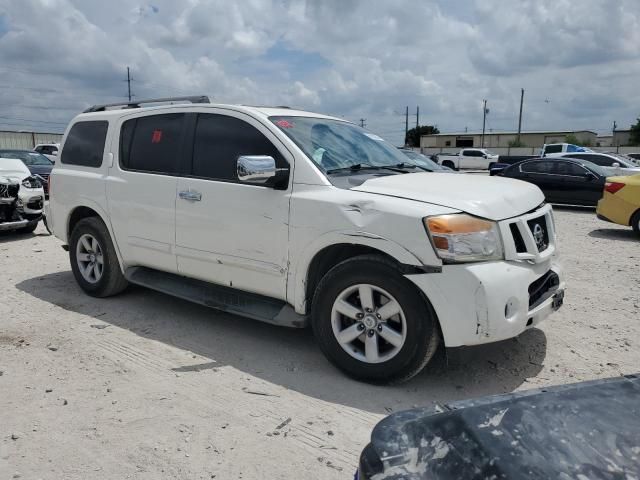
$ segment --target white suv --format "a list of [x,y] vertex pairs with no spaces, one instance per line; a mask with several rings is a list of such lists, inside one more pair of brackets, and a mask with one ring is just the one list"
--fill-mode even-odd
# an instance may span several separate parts
[[530,184],[502,178],[427,173],[409,163],[399,150],[376,135],[338,118],[290,109],[210,104],[206,97],[186,97],[194,103],[141,107],[141,102],[121,108],[110,105],[93,107],[73,120],[65,133],[61,156],[52,173],[49,221],[56,236],[66,245],[77,283],[90,295],[103,297],[119,293],[131,282],[237,314],[283,326],[304,327],[310,323],[321,348],[329,360],[352,377],[373,382],[399,381],[417,374],[432,357],[440,341],[447,347],[474,345],[512,338],[541,321],[562,304],[565,286],[554,259],[556,248],[552,211],[540,190]]

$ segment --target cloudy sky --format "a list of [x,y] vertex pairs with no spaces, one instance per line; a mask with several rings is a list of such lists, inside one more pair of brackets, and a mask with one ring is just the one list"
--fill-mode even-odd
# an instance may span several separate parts
[[405,106],[411,108],[410,125],[416,125],[415,108],[420,107],[420,124],[436,124],[444,132],[482,129],[482,99],[488,99],[488,128],[496,131],[517,129],[520,88],[526,89],[523,129],[588,129],[607,133],[616,119],[620,128],[627,128],[640,114],[640,0],[242,0],[153,0],[150,4],[129,0],[0,0],[0,129],[31,129],[60,132],[71,117],[90,104],[125,100],[127,92],[126,67],[131,66],[133,95],[138,98],[186,94],[206,94],[223,103],[287,105],[331,114],[355,121],[366,117],[367,127],[398,144],[403,140]]

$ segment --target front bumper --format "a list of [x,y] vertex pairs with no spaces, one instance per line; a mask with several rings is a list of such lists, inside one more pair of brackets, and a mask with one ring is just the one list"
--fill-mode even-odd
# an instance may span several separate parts
[[[524,261],[503,261],[443,266],[442,272],[410,275],[406,276],[427,296],[438,316],[446,347],[468,346],[494,342],[515,337],[527,329],[535,326],[551,314],[561,302],[560,292],[564,292],[565,284],[560,266],[549,259],[535,264]],[[535,299],[530,292],[530,288],[535,289],[536,283],[551,273],[555,273],[557,278],[551,274],[553,281],[546,284],[545,291],[537,290]]]

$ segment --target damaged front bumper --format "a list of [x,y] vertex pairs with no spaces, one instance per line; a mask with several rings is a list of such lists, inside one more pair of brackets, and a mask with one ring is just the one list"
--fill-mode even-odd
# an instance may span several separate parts
[[563,301],[565,284],[560,266],[550,259],[536,264],[520,261],[504,261],[454,265],[445,265],[440,274],[417,274],[406,276],[427,296],[438,316],[446,347],[469,346],[509,339],[538,324],[561,306]]

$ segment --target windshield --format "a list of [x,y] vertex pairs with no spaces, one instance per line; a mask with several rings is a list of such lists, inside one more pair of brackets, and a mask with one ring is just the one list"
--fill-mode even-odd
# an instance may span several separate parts
[[331,170],[362,166],[391,167],[409,163],[404,155],[395,147],[376,135],[348,122],[321,118],[289,116],[269,117],[272,122],[300,147],[305,154],[321,169],[326,173]]
[[620,160],[621,166],[634,167],[640,166],[640,162],[635,159],[632,158],[622,154],[609,154],[612,156]]
[[403,154],[411,160],[411,162],[423,168],[428,169],[433,171],[438,170],[444,169],[438,164],[424,155],[420,153],[414,151],[408,150],[400,150]]
[[0,157],[16,159],[22,160],[24,164],[28,166],[37,165],[45,165],[49,166],[53,165],[53,162],[43,155],[39,153],[35,152],[25,151],[20,151],[0,150]]

